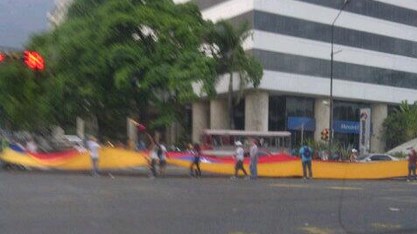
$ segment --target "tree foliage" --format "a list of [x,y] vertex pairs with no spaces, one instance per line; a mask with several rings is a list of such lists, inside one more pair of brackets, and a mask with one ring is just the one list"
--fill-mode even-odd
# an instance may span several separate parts
[[233,25],[230,21],[222,20],[215,24],[208,36],[208,42],[212,45],[213,51],[212,55],[213,55],[217,62],[217,74],[229,74],[228,97],[229,125],[231,129],[235,129],[234,122],[234,114],[233,110],[234,104],[233,100],[234,98],[233,86],[234,74],[236,74],[239,81],[239,90],[236,102],[238,102],[242,95],[243,90],[249,85],[253,85],[255,88],[259,86],[263,73],[262,65],[251,55],[244,51],[243,44],[251,34],[249,22],[245,22],[235,27]]
[[190,3],[176,5],[170,0],[75,0],[68,11],[67,20],[52,31],[33,37],[28,44],[28,48],[39,51],[46,58],[47,68],[41,79],[32,78],[33,74],[17,64],[1,70],[0,73],[3,78],[0,85],[0,90],[4,91],[0,97],[4,107],[14,125],[21,127],[33,125],[33,118],[24,118],[28,110],[32,117],[44,125],[55,123],[62,125],[72,125],[76,116],[96,119],[103,135],[111,135],[125,131],[125,117],[140,115],[142,119],[146,119],[152,109],[157,118],[151,123],[154,128],[167,126],[183,114],[179,106],[196,98],[192,84],[200,84],[202,93],[212,94],[216,71],[216,61],[212,58],[208,57],[199,49],[207,32],[209,23],[203,20],[197,6]]
[[[241,91],[249,85],[258,86],[262,75],[261,65],[251,56],[244,52],[242,45],[250,34],[248,23],[235,28],[228,21],[221,21],[216,24],[203,20],[197,6],[191,3],[175,5],[172,0],[75,0],[68,10],[67,20],[51,31],[32,37],[26,48],[38,51],[46,58],[46,72],[34,74],[18,62],[0,66],[0,100],[9,123],[17,128],[30,129],[52,125],[73,126],[75,117],[79,116],[94,120],[100,127],[100,135],[107,136],[124,135],[126,116],[139,116],[140,120],[151,124],[151,128],[163,128],[184,117],[183,104],[191,102],[201,93],[210,97],[216,95],[215,86],[220,74],[229,74],[229,111],[233,117],[233,75],[238,74]],[[203,43],[217,49],[210,57],[202,48]],[[236,101],[240,98],[242,92],[238,93]],[[201,89],[195,94],[196,86]]]
[[393,112],[388,115],[384,122],[384,129],[387,147],[388,149],[393,148],[401,144],[417,137],[417,102],[411,105],[407,101],[403,101],[399,107]]

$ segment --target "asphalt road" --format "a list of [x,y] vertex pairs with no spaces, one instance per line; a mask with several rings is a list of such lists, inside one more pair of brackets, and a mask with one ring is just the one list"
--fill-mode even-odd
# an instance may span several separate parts
[[417,183],[400,180],[358,181],[320,180],[285,179],[231,180],[227,177],[211,176],[195,179],[185,176],[186,172],[181,169],[169,168],[167,178],[148,179],[144,170],[108,174],[98,177],[92,177],[84,173],[39,172],[29,171],[8,171],[0,170],[0,233],[162,233],[223,233],[227,234],[272,233],[305,233],[310,234],[345,233],[417,233]]

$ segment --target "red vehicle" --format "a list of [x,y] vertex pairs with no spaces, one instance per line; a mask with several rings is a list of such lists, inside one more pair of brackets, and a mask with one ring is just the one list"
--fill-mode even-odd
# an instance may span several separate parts
[[[227,130],[204,130],[201,138],[202,158],[202,162],[213,163],[227,163],[234,164],[234,159],[233,157],[235,150],[234,142],[238,141],[242,142],[245,152],[245,156],[248,156],[249,145],[250,139],[256,139],[258,143],[258,154],[260,163],[291,160],[295,160],[295,158],[290,155],[291,149],[291,133],[284,131],[273,131],[269,132],[253,131]],[[192,155],[187,155],[187,152],[180,152],[176,153],[170,153],[170,157],[186,160],[192,160]],[[250,159],[245,158],[245,162]]]
[[251,131],[229,130],[204,130],[202,137],[202,145],[203,153],[207,155],[222,156],[228,156],[233,155],[234,151],[234,144],[237,140],[244,144],[244,148],[249,145],[249,141],[252,139],[256,139],[258,143],[260,156],[265,156],[278,153],[289,153],[291,149],[291,133],[286,131],[269,131],[265,132],[259,131]]

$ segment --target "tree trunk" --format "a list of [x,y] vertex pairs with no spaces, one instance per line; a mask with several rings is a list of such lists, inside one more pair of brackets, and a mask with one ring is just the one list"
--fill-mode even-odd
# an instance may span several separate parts
[[228,107],[229,121],[229,125],[230,129],[234,130],[235,129],[235,125],[233,115],[234,117],[233,99],[233,74],[231,71],[229,74],[229,82],[228,99]]

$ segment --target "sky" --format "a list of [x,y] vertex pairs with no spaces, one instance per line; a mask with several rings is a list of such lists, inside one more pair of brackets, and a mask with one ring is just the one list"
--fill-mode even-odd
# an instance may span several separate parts
[[53,9],[54,4],[54,0],[0,0],[0,47],[6,46],[7,47],[22,48],[29,38],[31,34],[44,31],[48,29],[46,14]]

